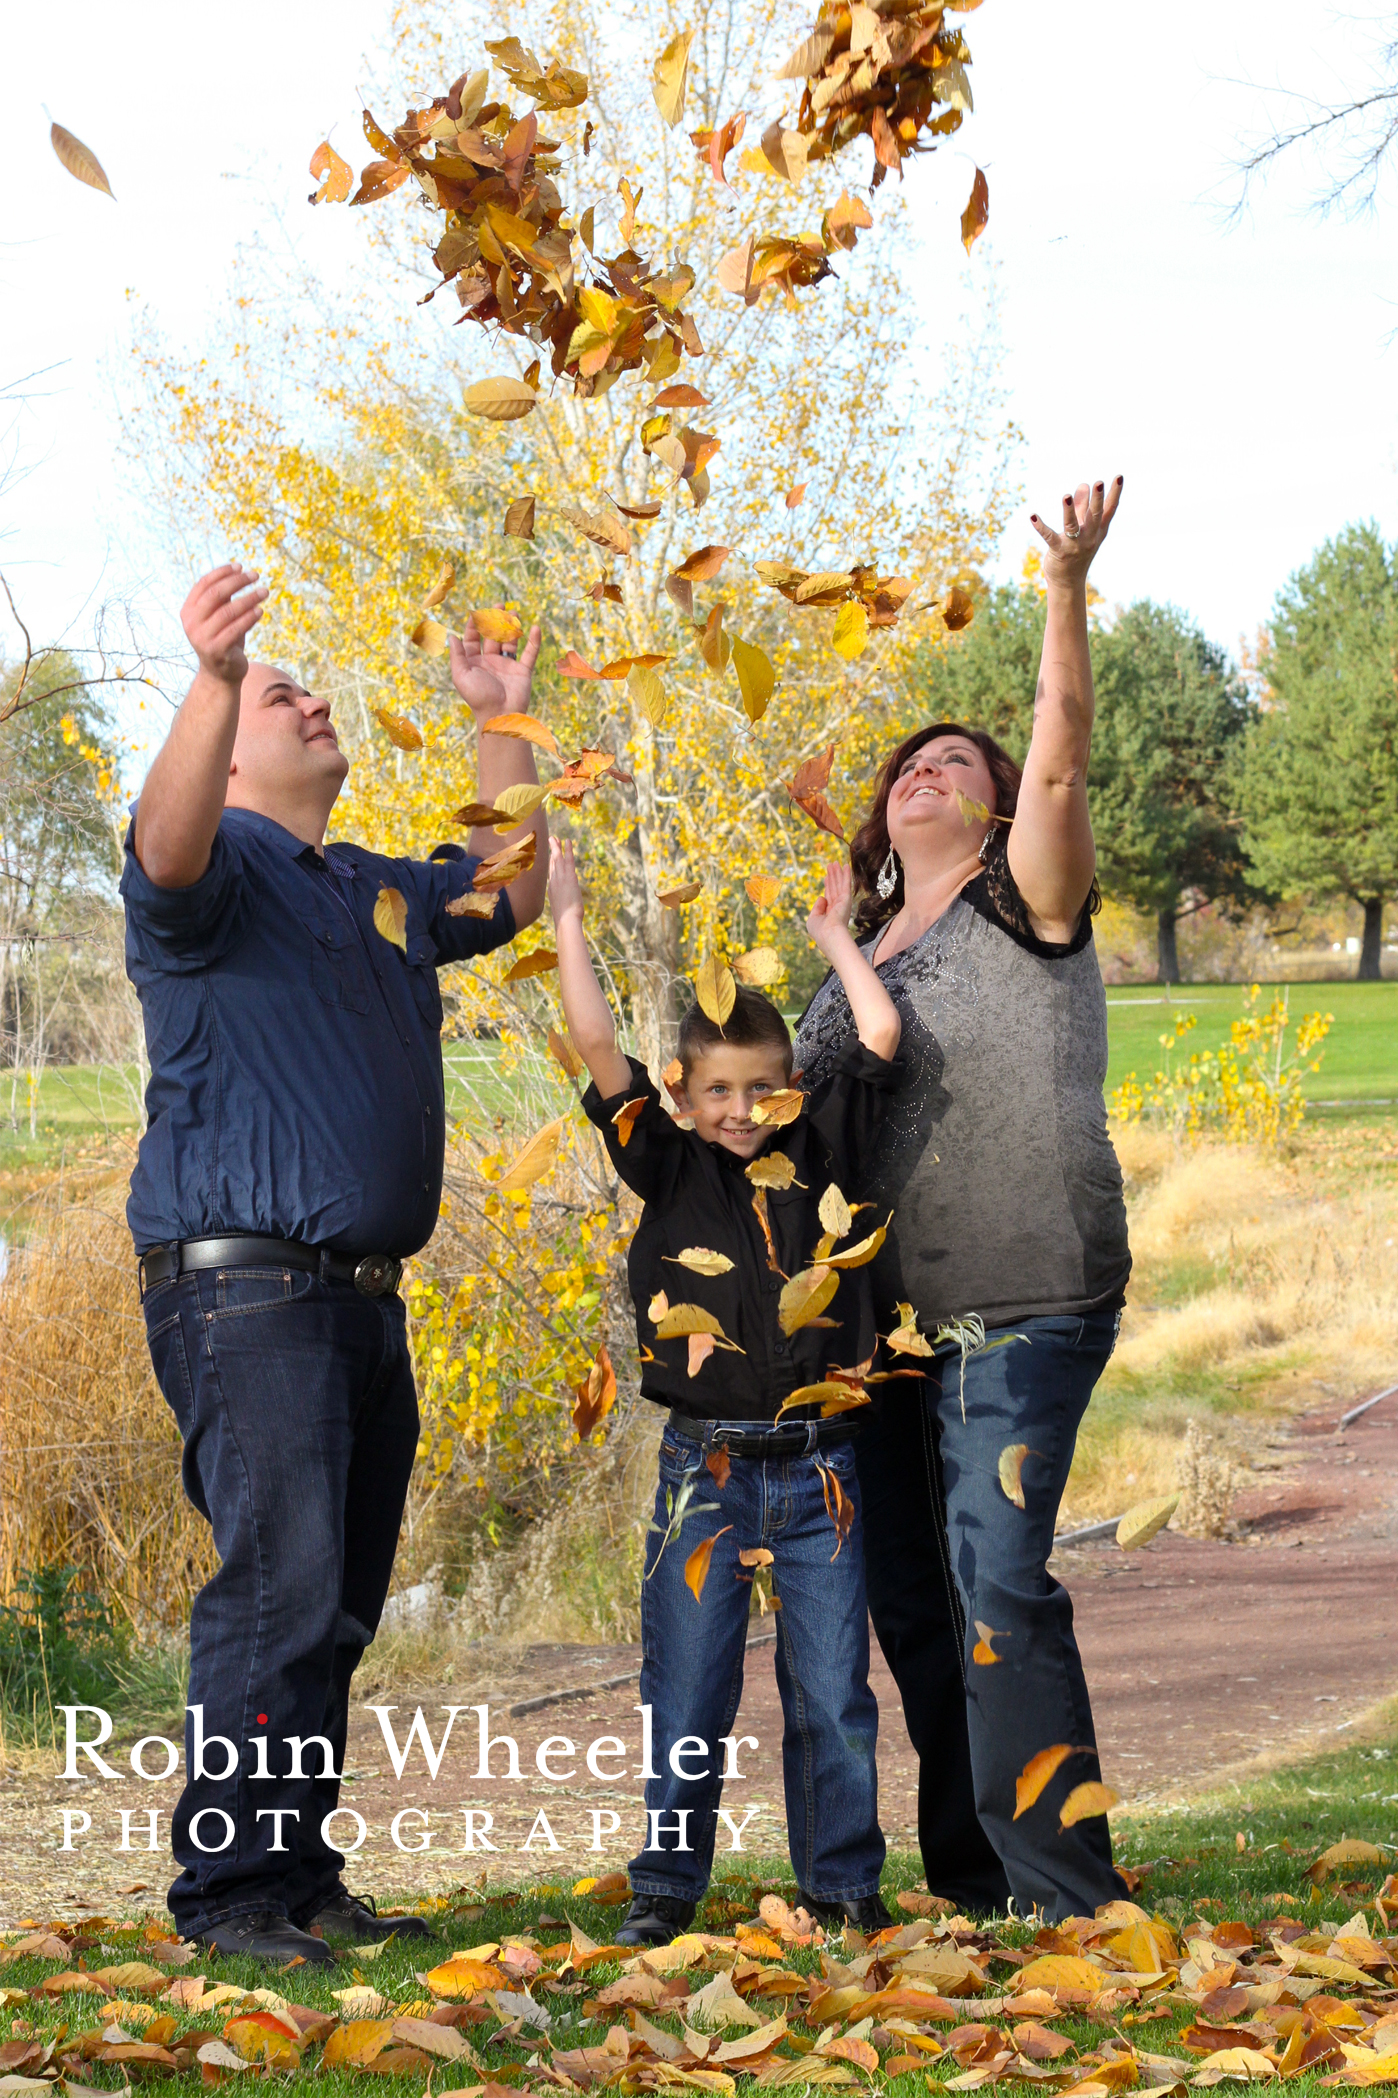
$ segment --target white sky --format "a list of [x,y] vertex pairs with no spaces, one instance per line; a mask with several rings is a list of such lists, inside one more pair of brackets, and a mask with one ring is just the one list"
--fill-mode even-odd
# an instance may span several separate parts
[[[990,0],[966,20],[979,113],[909,184],[925,239],[922,292],[993,263],[998,276],[1011,412],[1024,430],[1024,516],[1005,540],[1004,569],[1013,574],[1029,541],[1028,508],[1053,509],[1075,478],[1125,471],[1127,501],[1096,578],[1109,600],[1172,599],[1230,648],[1265,619],[1274,590],[1326,535],[1363,516],[1398,534],[1398,482],[1393,425],[1398,289],[1391,218],[1321,222],[1308,214],[1302,170],[1260,190],[1241,225],[1223,223],[1239,141],[1263,120],[1255,83],[1336,95],[1365,81],[1370,35],[1352,13],[1332,22],[1295,0],[1221,0],[1193,16],[1099,0],[1054,9],[1020,0]],[[116,460],[116,411],[135,293],[174,339],[201,348],[218,309],[232,252],[279,204],[329,271],[362,237],[358,215],[305,210],[308,148],[331,127],[359,153],[356,88],[390,0],[245,0],[233,13],[202,0],[70,0],[8,17],[0,112],[9,161],[0,224],[1,383],[56,366],[33,383],[10,440],[27,472],[0,501],[0,561],[37,637],[82,636],[95,602],[122,594],[165,636],[189,580],[176,551],[151,556]],[[71,180],[48,147],[49,115],[82,137],[105,163],[117,204]],[[989,173],[992,225],[968,264],[955,236],[975,156]]]

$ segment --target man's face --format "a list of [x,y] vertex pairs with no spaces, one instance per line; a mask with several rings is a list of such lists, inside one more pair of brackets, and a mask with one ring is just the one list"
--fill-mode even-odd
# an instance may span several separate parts
[[230,804],[257,807],[283,799],[289,791],[315,788],[325,799],[327,813],[350,769],[331,724],[328,702],[307,692],[295,679],[271,664],[253,662],[243,682],[238,726],[231,767]]
[[714,1044],[693,1062],[687,1086],[675,1089],[675,1097],[682,1110],[693,1119],[696,1133],[705,1141],[726,1148],[746,1160],[755,1156],[771,1133],[769,1126],[752,1122],[751,1109],[766,1095],[790,1085],[790,1069],[780,1050],[771,1046]]

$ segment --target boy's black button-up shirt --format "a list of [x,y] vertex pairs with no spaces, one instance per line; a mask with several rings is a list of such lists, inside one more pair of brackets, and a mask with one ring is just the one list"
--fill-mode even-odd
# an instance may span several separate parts
[[[263,814],[226,809],[204,875],[188,888],[161,889],[145,876],[128,835],[121,891],[126,909],[126,966],[142,1005],[151,1070],[147,1114],[126,1212],[138,1252],[178,1239],[232,1233],[264,1234],[360,1254],[412,1255],[426,1243],[438,1219],[446,1135],[438,967],[506,944],[516,933],[509,899],[500,894],[492,918],[449,915],[446,904],[468,888],[478,861],[451,844],[426,861],[387,858],[351,844],[332,843],[324,856]],[[406,952],[373,927],[374,904],[381,886],[397,887],[407,903]]]
[[[633,1076],[628,1091],[604,1101],[594,1083],[584,1095],[583,1108],[601,1132],[617,1175],[646,1204],[628,1255],[628,1279],[636,1310],[644,1396],[697,1418],[770,1422],[793,1389],[820,1381],[830,1364],[852,1368],[874,1355],[877,1339],[870,1266],[841,1271],[839,1286],[824,1315],[839,1322],[835,1330],[807,1326],[786,1337],[777,1320],[783,1278],[771,1271],[744,1159],[675,1124],[642,1065],[630,1059]],[[900,1083],[895,1067],[855,1042],[842,1053],[794,1123],[776,1130],[762,1153],[787,1152],[796,1172],[791,1188],[765,1190],[777,1262],[789,1277],[806,1267],[823,1230],[817,1215],[818,1202],[832,1181],[851,1200],[859,1199],[862,1166],[871,1159],[889,1095]],[[691,1380],[686,1339],[658,1340],[648,1306],[658,1291],[674,1305],[691,1302],[711,1311],[741,1354],[717,1346]],[[691,1247],[707,1248],[733,1261],[732,1271],[713,1277],[694,1273],[672,1257]],[[623,1146],[613,1119],[627,1101],[645,1102]],[[864,1209],[845,1244],[851,1246],[886,1219]]]

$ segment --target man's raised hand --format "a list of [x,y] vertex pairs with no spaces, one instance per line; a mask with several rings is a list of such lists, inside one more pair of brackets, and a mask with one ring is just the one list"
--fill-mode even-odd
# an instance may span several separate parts
[[180,614],[185,634],[196,653],[202,671],[225,684],[240,686],[249,666],[242,644],[247,634],[260,618],[269,588],[258,583],[258,574],[235,564],[224,564],[202,577],[191,589]]
[[517,643],[482,639],[472,615],[461,637],[451,637],[450,666],[454,688],[479,720],[503,712],[528,711],[532,674],[542,640],[539,624],[532,625],[522,648],[516,653]]
[[1104,541],[1121,498],[1124,478],[1119,475],[1108,488],[1101,480],[1092,485],[1080,484],[1073,496],[1063,497],[1063,529],[1057,532],[1035,513],[1031,513],[1031,523],[1044,541],[1043,571],[1046,582],[1085,583],[1088,568]]

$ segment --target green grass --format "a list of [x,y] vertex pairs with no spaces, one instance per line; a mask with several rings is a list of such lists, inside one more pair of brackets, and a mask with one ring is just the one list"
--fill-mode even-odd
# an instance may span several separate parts
[[[1357,1106],[1377,1100],[1398,1101],[1398,983],[1307,983],[1290,986],[1290,1010],[1294,1021],[1311,1010],[1334,1014],[1334,1024],[1324,1044],[1320,1071],[1304,1080],[1307,1099],[1351,1103]],[[1164,987],[1111,987],[1107,994],[1109,1038],[1108,1089],[1118,1085],[1133,1069],[1141,1079],[1163,1065],[1159,1036],[1172,1032],[1177,1012],[1195,1015],[1197,1023],[1182,1045],[1183,1053],[1218,1049],[1227,1039],[1231,1023],[1242,1014],[1245,986],[1206,984]],[[1263,985],[1258,1006],[1268,1003],[1275,987]]]

